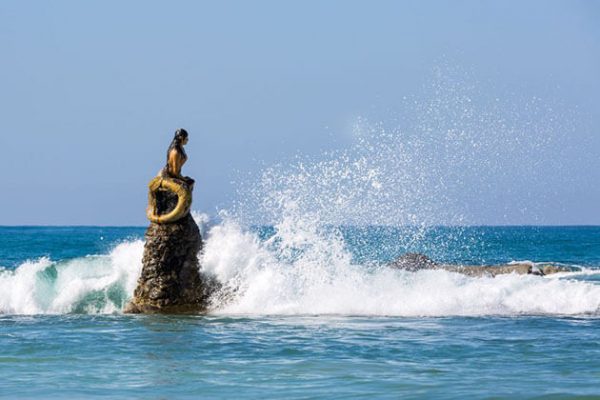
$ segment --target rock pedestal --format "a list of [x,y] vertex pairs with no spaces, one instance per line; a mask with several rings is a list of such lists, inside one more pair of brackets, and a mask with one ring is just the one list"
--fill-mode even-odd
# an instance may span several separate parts
[[[187,209],[173,222],[151,222],[146,232],[143,259],[143,268],[132,300],[125,309],[125,313],[191,313],[202,312],[207,310],[210,282],[200,274],[198,256],[203,244],[198,227]],[[153,219],[160,220],[160,215],[167,215],[177,207],[179,199],[176,194],[157,185],[155,179],[150,185],[151,206],[155,208],[148,210],[157,217]],[[187,195],[191,196],[191,187],[178,180],[169,179],[169,184],[176,183],[185,187]]]

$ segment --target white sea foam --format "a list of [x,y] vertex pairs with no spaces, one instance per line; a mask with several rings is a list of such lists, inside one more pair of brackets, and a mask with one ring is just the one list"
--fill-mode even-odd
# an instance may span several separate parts
[[141,261],[143,241],[134,241],[120,244],[108,255],[82,257],[63,262],[53,262],[46,257],[35,261],[27,261],[14,270],[0,270],[0,313],[11,314],[53,314],[75,312],[100,313],[109,313],[119,311],[133,292],[141,269]]
[[[300,227],[288,220],[276,226],[276,234],[268,240],[260,241],[256,234],[240,227],[235,221],[227,219],[209,230],[201,260],[205,272],[215,275],[225,286],[228,300],[214,305],[213,314],[342,315],[397,316],[506,315],[535,314],[565,315],[598,314],[600,305],[600,285],[570,278],[600,274],[600,270],[593,269],[547,277],[512,275],[478,278],[442,271],[405,272],[374,265],[369,266],[356,264],[339,236],[321,231],[316,225],[305,224]],[[92,313],[106,313],[119,312],[131,297],[141,270],[142,240],[119,244],[109,255],[84,257],[57,263],[45,258],[24,263],[14,270],[0,270],[0,314],[54,314],[75,312]]]
[[329,314],[387,316],[507,315],[534,314],[572,315],[577,314],[597,314],[600,306],[600,286],[589,282],[510,274],[505,276],[476,278],[443,271],[423,271],[414,273],[379,267],[358,265],[354,263],[338,237],[328,237],[312,228],[298,232],[295,227],[284,224],[277,227],[277,234],[267,242],[260,242],[253,234],[243,231],[235,222],[228,221],[212,228],[202,261],[205,269],[214,274],[231,289],[237,289],[231,301],[213,311],[219,314]]

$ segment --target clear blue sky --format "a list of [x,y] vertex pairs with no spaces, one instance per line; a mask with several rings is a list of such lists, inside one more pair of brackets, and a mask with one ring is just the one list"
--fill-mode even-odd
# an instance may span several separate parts
[[544,110],[552,108],[554,135],[563,135],[545,151],[563,165],[559,178],[549,170],[546,182],[533,183],[528,198],[535,203],[538,192],[553,200],[535,205],[537,219],[515,216],[503,220],[498,214],[497,192],[476,212],[475,222],[485,224],[505,223],[600,224],[600,5],[592,1],[255,1],[251,2],[151,1],[4,1],[0,2],[0,121],[1,171],[0,224],[56,224],[145,225],[146,182],[163,164],[167,146],[176,127],[185,127],[190,133],[190,160],[183,171],[198,181],[194,208],[210,213],[229,205],[236,195],[234,181],[240,172],[257,172],[265,165],[301,154],[314,155],[349,144],[352,123],[360,116],[391,126],[403,111],[403,96],[422,96],[438,65],[463,70],[481,94],[519,99],[544,98]]

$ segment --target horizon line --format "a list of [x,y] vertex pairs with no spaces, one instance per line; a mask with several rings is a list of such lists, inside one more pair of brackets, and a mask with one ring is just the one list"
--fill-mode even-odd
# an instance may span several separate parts
[[[454,228],[483,227],[600,227],[600,224],[475,224],[471,225],[441,224],[435,224],[433,225],[428,225],[425,227],[450,227]],[[4,225],[0,224],[0,228],[146,228],[150,225],[106,225],[84,224],[65,225],[47,224],[31,224],[9,225]],[[420,227],[420,225],[395,225],[373,224],[362,224],[358,225],[346,224],[323,224],[328,226],[351,227],[361,226],[368,227],[390,227],[394,228],[411,227]],[[251,227],[261,227],[274,226],[269,224],[252,224]]]

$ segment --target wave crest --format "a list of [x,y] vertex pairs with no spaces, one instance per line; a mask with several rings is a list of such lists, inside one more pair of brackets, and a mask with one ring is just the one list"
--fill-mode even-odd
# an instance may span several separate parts
[[90,256],[59,262],[54,262],[47,258],[42,258],[36,261],[27,261],[14,270],[0,270],[0,313],[11,314],[58,314],[75,312],[82,313],[111,313],[121,310],[132,294],[141,270],[141,261],[143,249],[143,242],[139,240],[120,244],[108,255]]
[[[442,271],[422,271],[414,273],[390,269],[380,265],[367,265],[355,263],[339,236],[321,231],[314,226],[277,225],[273,236],[264,241],[256,233],[244,229],[231,219],[209,229],[201,260],[203,271],[215,276],[224,284],[225,292],[215,296],[212,314],[285,315],[441,316],[526,315],[598,315],[600,307],[600,286],[594,283],[600,271],[593,269],[551,277],[509,275],[478,278]],[[0,270],[0,314],[119,313],[133,294],[141,268],[143,240],[120,243],[107,255],[89,256],[56,263],[47,258],[25,262],[14,270]]]
[[315,230],[296,230],[297,226],[276,226],[276,235],[263,243],[254,235],[245,231],[234,222],[227,221],[211,229],[202,262],[206,271],[217,276],[233,294],[228,301],[213,310],[218,314],[253,314],[262,315],[331,314],[377,316],[466,316],[540,314],[563,315],[598,314],[600,307],[600,286],[589,282],[566,279],[571,274],[562,274],[562,279],[533,276],[509,275],[477,278],[444,271],[431,271],[409,272],[390,269],[384,266],[355,264],[337,235],[329,236]]

